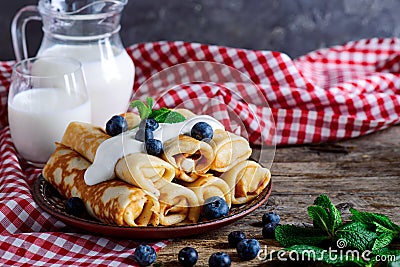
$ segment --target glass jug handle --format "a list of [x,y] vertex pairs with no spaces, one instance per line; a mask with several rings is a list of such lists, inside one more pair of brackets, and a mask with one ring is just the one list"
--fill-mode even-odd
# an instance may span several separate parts
[[26,31],[25,33],[27,23],[32,20],[37,20],[42,21],[37,7],[38,6],[30,5],[20,9],[14,17],[12,23],[11,28],[11,32],[13,44],[14,51],[17,61],[28,58],[28,54],[26,38]]

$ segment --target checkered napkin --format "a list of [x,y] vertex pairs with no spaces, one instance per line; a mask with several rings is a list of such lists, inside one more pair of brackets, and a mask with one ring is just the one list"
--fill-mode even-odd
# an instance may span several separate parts
[[[283,53],[264,51],[255,51],[181,42],[162,42],[138,44],[126,49],[134,61],[136,68],[135,98],[143,98],[149,94],[155,97],[159,106],[180,107],[207,112],[221,120],[228,128],[241,134],[246,133],[251,142],[257,144],[273,142],[279,145],[299,144],[331,141],[360,136],[391,126],[399,122],[400,108],[400,39],[369,39],[349,43],[345,45],[315,51],[293,61]],[[75,230],[40,210],[32,199],[31,190],[34,180],[41,171],[19,164],[7,125],[7,93],[10,82],[11,67],[14,62],[0,62],[0,169],[0,266],[115,266],[134,265],[131,257],[138,241],[120,240],[88,234],[78,234]],[[152,94],[152,88],[159,82],[168,81],[168,76],[144,87],[146,80],[166,68],[191,61],[202,61],[222,63],[235,69],[255,83],[250,85],[246,79],[233,83],[222,78],[222,85],[213,83],[212,75],[225,75],[206,68],[201,71],[202,83],[195,79],[190,83],[184,83],[169,87],[160,94]],[[167,242],[151,243],[158,250],[165,246]]]

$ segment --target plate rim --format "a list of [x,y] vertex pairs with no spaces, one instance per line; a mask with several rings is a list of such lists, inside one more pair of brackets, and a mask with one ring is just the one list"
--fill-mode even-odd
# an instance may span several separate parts
[[83,230],[109,237],[147,239],[160,239],[184,237],[192,236],[206,232],[211,230],[215,230],[233,223],[254,211],[267,201],[272,191],[272,177],[267,186],[256,198],[250,201],[255,203],[244,209],[219,219],[190,224],[166,226],[123,226],[108,224],[95,219],[91,220],[70,215],[65,212],[58,211],[59,209],[47,201],[44,196],[44,186],[53,186],[47,181],[41,173],[35,180],[33,188],[33,198],[40,208],[61,221],[79,231]]

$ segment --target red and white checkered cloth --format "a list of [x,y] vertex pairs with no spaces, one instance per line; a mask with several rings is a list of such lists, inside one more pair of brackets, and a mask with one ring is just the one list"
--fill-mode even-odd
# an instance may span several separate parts
[[[181,42],[162,42],[138,44],[127,49],[134,61],[136,68],[135,97],[142,98],[151,91],[139,86],[154,74],[171,66],[192,61],[207,61],[225,64],[238,70],[255,83],[257,92],[247,82],[232,84],[227,81],[220,87],[206,79],[204,83],[192,83],[182,84],[164,91],[162,96],[153,95],[159,105],[174,107],[178,105],[191,109],[200,109],[214,115],[229,127],[233,119],[227,116],[233,112],[242,123],[240,133],[246,132],[251,142],[258,144],[270,141],[271,134],[275,133],[275,141],[277,145],[301,144],[339,140],[364,135],[397,124],[400,120],[400,39],[391,38],[362,40],[326,49],[321,49],[294,60],[281,53],[265,51],[255,51]],[[7,95],[13,62],[0,62],[0,158],[0,266],[50,266],[98,266],[135,265],[131,257],[138,242],[101,237],[89,234],[85,235],[76,233],[61,222],[40,210],[33,200],[30,189],[40,171],[19,164],[7,125]],[[155,248],[161,249],[167,242],[152,243]],[[264,98],[268,100],[269,107],[265,104]]]

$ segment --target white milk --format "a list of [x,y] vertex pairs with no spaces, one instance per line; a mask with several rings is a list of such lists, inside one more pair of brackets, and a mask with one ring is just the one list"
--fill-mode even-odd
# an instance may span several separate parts
[[55,150],[55,146],[54,142],[60,141],[66,128],[70,122],[74,121],[91,122],[90,101],[83,98],[68,96],[67,92],[63,90],[48,88],[39,88],[21,92],[8,102],[10,128],[14,144],[18,149],[18,153],[25,159],[29,161],[41,163],[46,162],[51,154]]
[[126,112],[131,97],[134,79],[134,65],[131,59],[124,49],[119,55],[115,55],[116,49],[107,44],[101,45],[95,44],[93,45],[56,45],[38,53],[41,56],[69,56],[81,61],[87,84],[88,93],[91,100],[92,112],[92,123],[101,127],[105,127],[106,122],[114,115]]

